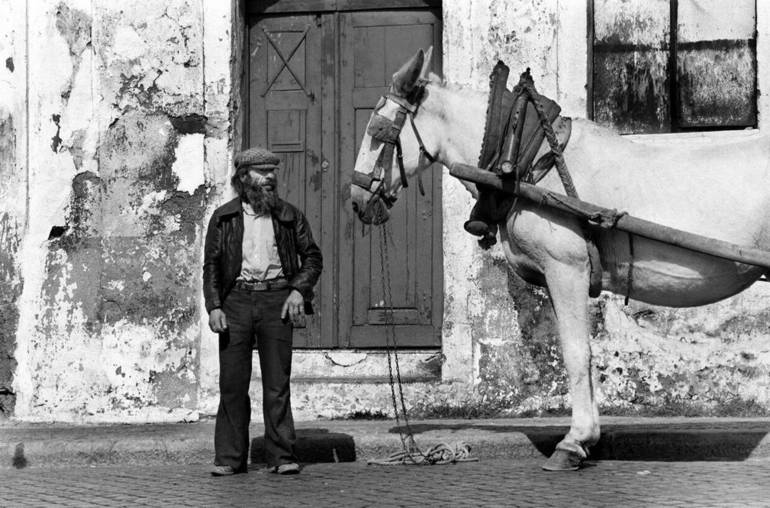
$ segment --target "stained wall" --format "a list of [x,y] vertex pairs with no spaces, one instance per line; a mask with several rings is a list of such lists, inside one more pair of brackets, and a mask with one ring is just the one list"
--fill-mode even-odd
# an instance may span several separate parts
[[185,0],[170,2],[112,2],[92,0],[9,2],[17,11],[16,24],[6,38],[13,42],[15,70],[6,65],[5,73],[25,72],[29,86],[15,88],[16,106],[3,108],[3,148],[19,144],[14,125],[27,125],[26,145],[15,161],[4,149],[2,190],[18,202],[3,200],[1,268],[10,281],[1,288],[2,305],[14,309],[0,326],[4,355],[0,361],[0,384],[6,385],[11,370],[13,406],[4,409],[25,420],[107,420],[130,421],[197,418],[201,368],[200,279],[202,223],[219,195],[215,182],[225,179],[230,143],[231,5]]
[[25,16],[23,6],[9,0],[2,0],[0,6],[9,21],[5,30],[0,31],[0,140],[0,415],[13,413],[18,393],[13,384],[14,374],[18,366],[17,353],[17,330],[19,323],[19,301],[24,285],[21,262],[19,255],[27,222],[27,194],[26,147],[27,143],[26,128],[26,79],[25,42],[23,24],[17,21]]

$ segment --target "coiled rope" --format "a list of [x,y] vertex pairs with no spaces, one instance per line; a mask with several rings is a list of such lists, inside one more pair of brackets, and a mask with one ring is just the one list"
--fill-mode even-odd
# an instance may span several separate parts
[[435,465],[452,464],[460,462],[475,462],[480,459],[470,456],[471,448],[469,445],[463,442],[455,442],[451,447],[448,443],[443,443],[433,446],[425,452],[417,450],[417,452],[411,452],[404,450],[390,454],[389,456],[383,459],[369,459],[366,464],[385,465]]

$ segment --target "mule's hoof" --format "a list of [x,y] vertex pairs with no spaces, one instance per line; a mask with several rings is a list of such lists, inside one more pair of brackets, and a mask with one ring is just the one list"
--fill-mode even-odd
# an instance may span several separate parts
[[556,449],[547,461],[543,464],[542,469],[549,471],[574,471],[579,469],[585,459],[577,452],[560,449]]

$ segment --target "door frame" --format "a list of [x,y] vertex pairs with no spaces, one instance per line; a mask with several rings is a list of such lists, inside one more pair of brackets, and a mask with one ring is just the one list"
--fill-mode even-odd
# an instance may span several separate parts
[[310,13],[355,11],[420,8],[442,8],[442,0],[246,0],[246,15],[304,13]]

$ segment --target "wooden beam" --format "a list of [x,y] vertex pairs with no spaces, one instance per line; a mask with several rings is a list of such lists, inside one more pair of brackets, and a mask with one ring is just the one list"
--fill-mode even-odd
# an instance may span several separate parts
[[526,183],[520,183],[517,187],[514,181],[502,179],[493,173],[465,164],[456,163],[451,165],[450,174],[461,179],[488,186],[519,197],[575,215],[597,226],[604,219],[613,219],[615,229],[643,237],[706,254],[734,261],[766,268],[770,268],[770,252],[751,247],[741,246],[728,242],[695,234],[658,224],[595,205]]
[[386,1],[374,0],[247,0],[247,11],[248,15],[261,14],[271,14],[336,12],[366,10],[407,9],[418,8],[441,8],[442,0],[390,0]]

